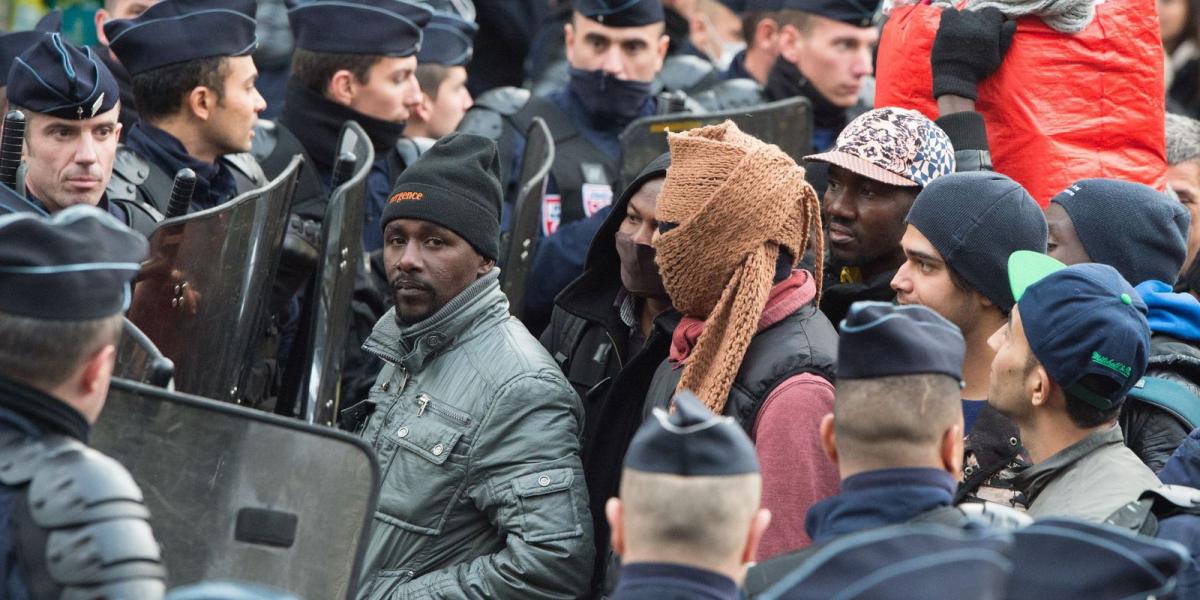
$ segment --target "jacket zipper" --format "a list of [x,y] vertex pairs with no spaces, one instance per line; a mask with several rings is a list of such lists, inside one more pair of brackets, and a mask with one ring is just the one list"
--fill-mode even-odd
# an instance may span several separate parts
[[458,423],[466,427],[470,422],[470,417],[465,413],[449,407],[445,407],[434,403],[432,398],[428,394],[420,393],[415,398],[418,408],[417,417],[422,416],[427,409],[430,412]]

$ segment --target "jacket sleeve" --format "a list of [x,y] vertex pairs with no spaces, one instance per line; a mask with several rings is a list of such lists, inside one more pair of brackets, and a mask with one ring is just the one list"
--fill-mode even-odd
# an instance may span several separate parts
[[972,111],[946,114],[936,120],[935,124],[946,133],[955,151],[956,172],[989,171],[993,170],[985,122],[981,113]]
[[834,387],[822,377],[812,374],[801,374],[788,379],[772,391],[759,411],[753,431],[763,482],[762,506],[772,512],[772,522],[763,536],[756,559],[760,561],[809,545],[811,541],[804,527],[806,513],[815,502],[838,493],[839,476],[836,466],[824,453],[819,436],[819,425],[824,415],[833,411]]
[[584,596],[591,578],[594,550],[586,487],[579,454],[582,410],[579,400],[561,376],[542,372],[518,378],[502,387],[482,422],[468,473],[468,497],[482,513],[487,514],[505,544],[495,553],[419,577],[401,587],[394,597],[408,599],[572,599]]

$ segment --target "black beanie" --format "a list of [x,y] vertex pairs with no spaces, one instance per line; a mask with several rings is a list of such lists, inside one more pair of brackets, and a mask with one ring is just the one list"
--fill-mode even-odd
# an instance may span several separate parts
[[382,214],[381,226],[385,228],[390,221],[400,218],[428,221],[449,229],[465,239],[485,258],[495,260],[499,255],[500,211],[502,196],[497,147],[491,139],[473,134],[455,133],[441,139],[400,175]]
[[1008,281],[1007,264],[1010,255],[1020,249],[1042,253],[1046,251],[1047,227],[1043,212],[1036,202],[1020,184],[999,173],[982,171],[949,174],[934,180],[919,193],[912,206],[906,220],[924,235],[938,251],[946,263],[973,288],[1007,314],[1015,303]]
[[1191,216],[1181,203],[1143,184],[1109,179],[1086,179],[1076,183],[1051,199],[1068,213],[1080,241],[1092,261],[1114,267],[1126,280],[1135,285],[1151,280],[1174,284],[1186,258],[1188,229]]

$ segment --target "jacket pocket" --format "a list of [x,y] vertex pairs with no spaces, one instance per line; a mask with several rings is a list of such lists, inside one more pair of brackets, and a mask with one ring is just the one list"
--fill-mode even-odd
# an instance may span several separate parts
[[[465,476],[466,455],[461,441],[463,432],[430,417],[407,415],[391,424],[382,434],[383,445],[394,449],[386,468],[380,502],[380,511],[394,520],[397,526],[418,533],[429,535],[439,535]],[[380,452],[381,457],[388,453]]]
[[521,515],[521,536],[524,541],[532,543],[551,541],[581,536],[583,531],[576,505],[571,489],[575,474],[571,468],[563,467],[536,472],[518,477],[512,482]]

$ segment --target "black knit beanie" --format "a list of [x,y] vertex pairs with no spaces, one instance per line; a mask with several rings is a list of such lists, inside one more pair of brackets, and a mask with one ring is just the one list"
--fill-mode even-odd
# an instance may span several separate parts
[[428,221],[449,229],[465,239],[485,258],[496,259],[499,253],[500,211],[502,196],[497,147],[491,139],[473,134],[455,133],[441,139],[401,174],[382,213],[381,226],[385,228],[390,221],[400,218]]
[[1074,184],[1053,198],[1069,215],[1079,239],[1092,261],[1112,266],[1134,286],[1152,279],[1173,285],[1186,258],[1190,215],[1181,203],[1143,184],[1109,179],[1085,179]]
[[906,219],[929,240],[942,256],[944,261],[972,287],[1006,313],[1011,311],[1014,301],[1007,277],[1007,263],[1010,255],[1020,249],[1045,253],[1047,241],[1047,225],[1042,211],[1036,202],[1020,184],[999,173],[979,171],[950,174],[936,179],[927,185],[917,196]]

